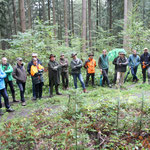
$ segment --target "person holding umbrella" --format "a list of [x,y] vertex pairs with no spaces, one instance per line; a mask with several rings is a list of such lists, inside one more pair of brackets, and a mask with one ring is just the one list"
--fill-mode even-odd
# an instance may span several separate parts
[[128,64],[131,70],[132,76],[133,76],[133,80],[131,81],[135,82],[138,82],[139,80],[136,75],[138,67],[138,66],[140,63],[140,58],[137,54],[136,50],[133,50],[133,54],[130,55],[128,59],[129,64]]
[[123,86],[124,81],[124,77],[128,63],[128,59],[125,57],[125,53],[124,52],[120,52],[120,54],[117,60],[117,88],[121,88],[119,87]]

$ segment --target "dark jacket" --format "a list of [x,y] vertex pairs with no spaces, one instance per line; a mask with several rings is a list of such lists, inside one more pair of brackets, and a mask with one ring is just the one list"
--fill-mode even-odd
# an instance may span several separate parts
[[115,71],[117,71],[117,60],[119,57],[120,56],[116,57],[113,61],[114,66],[115,64]]
[[145,65],[150,65],[150,54],[148,53],[146,54],[142,54],[140,58],[140,62],[143,67],[143,62],[145,62]]
[[49,85],[53,84],[52,83],[56,86],[60,84],[60,78],[61,66],[58,62],[54,61],[49,61],[48,66],[49,80]]
[[80,74],[81,72],[82,65],[82,61],[81,60],[77,58],[76,60],[72,60],[70,65],[71,67],[71,74]]
[[[27,72],[30,74],[31,67],[33,64],[33,60],[31,60],[28,64],[27,68]],[[38,59],[37,58],[37,63],[41,65],[42,65],[41,61]]]
[[61,71],[62,72],[68,72],[68,60],[66,59],[61,59],[60,57],[60,65],[62,66]]
[[126,72],[126,69],[128,64],[128,60],[125,56],[124,58],[118,57],[117,62],[117,72]]
[[12,74],[15,79],[16,79],[17,83],[25,83],[27,78],[27,73],[24,67],[24,65],[20,66],[18,64],[14,67],[13,72]]

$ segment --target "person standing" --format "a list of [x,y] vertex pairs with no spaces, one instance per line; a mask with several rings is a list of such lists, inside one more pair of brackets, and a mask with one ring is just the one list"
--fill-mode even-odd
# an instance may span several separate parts
[[128,59],[125,57],[125,53],[124,52],[120,52],[120,55],[117,60],[117,88],[121,88],[119,87],[123,86],[124,81],[124,77],[128,63]]
[[2,59],[2,65],[1,63],[0,67],[2,70],[2,71],[6,73],[6,78],[4,79],[5,81],[5,86],[7,91],[7,85],[9,85],[11,92],[13,100],[13,102],[18,102],[15,98],[15,92],[13,83],[13,79],[12,74],[13,70],[12,66],[8,63],[7,64],[7,59],[8,58],[4,57]]
[[77,54],[76,53],[72,53],[71,57],[74,59],[72,60],[70,65],[71,67],[71,73],[73,77],[75,89],[77,89],[77,78],[78,78],[82,86],[84,94],[85,92],[86,94],[86,90],[85,86],[81,72],[82,65],[82,61],[78,58],[77,59]]
[[120,57],[120,51],[119,54],[118,52],[119,56],[116,57],[113,61],[113,65],[115,65],[115,69],[114,78],[113,82],[115,86],[117,79],[117,59]]
[[62,79],[63,87],[64,90],[68,89],[69,81],[68,72],[68,68],[69,64],[68,66],[68,61],[64,56],[64,54],[61,54],[60,58],[60,62],[59,62],[62,67],[61,70],[61,75]]
[[[9,102],[8,96],[5,86],[5,81],[4,80],[7,76],[5,72],[3,72],[3,71],[0,67],[0,95],[3,96],[6,109],[7,112],[13,112],[14,110],[10,107]],[[4,114],[2,110],[2,106],[1,97],[0,98],[0,115],[3,115]]]
[[137,75],[138,66],[140,63],[140,58],[137,54],[136,50],[133,50],[133,54],[130,55],[128,59],[128,63],[130,64],[128,64],[131,70],[132,76],[133,76],[133,80],[131,81],[135,82],[138,82],[140,80],[138,79],[136,73]]
[[105,81],[107,83],[108,87],[110,87],[111,89],[111,87],[108,77],[109,62],[108,60],[107,51],[108,50],[103,50],[103,54],[101,55],[100,55],[98,63],[98,65],[100,69],[100,71],[103,76],[102,86],[106,85],[105,84]]
[[143,85],[146,81],[146,70],[148,74],[148,81],[150,85],[150,54],[148,52],[148,48],[144,48],[144,52],[141,56],[140,59],[142,71],[143,77]]
[[[32,53],[32,59],[28,64],[27,68],[27,72],[31,75],[31,73],[30,70],[31,72],[31,67],[33,64],[33,59],[36,58],[37,59],[37,63],[41,65],[43,64],[41,62],[38,58],[38,54],[36,53]],[[32,82],[32,89],[33,97],[33,101],[36,97],[35,88],[34,82]],[[33,80],[32,76],[31,76],[32,80]]]
[[16,80],[16,82],[18,86],[20,91],[20,95],[22,104],[22,106],[25,106],[26,105],[24,96],[25,90],[26,81],[27,77],[27,73],[25,69],[22,60],[23,62],[22,58],[18,57],[20,58],[17,58],[17,65],[15,66],[12,74],[13,76]]
[[32,82],[35,82],[33,83],[35,86],[35,90],[36,96],[34,100],[38,99],[37,98],[41,99],[42,97],[42,88],[44,84],[43,75],[44,67],[39,64],[38,63],[36,58],[33,58],[33,65],[31,67],[31,72],[30,70],[32,78]]
[[89,54],[88,57],[89,57],[87,61],[86,60],[84,66],[87,71],[86,78],[86,85],[88,88],[88,84],[90,76],[91,76],[92,80],[92,86],[95,86],[94,82],[95,72],[96,62],[93,58],[94,54]]
[[58,88],[60,84],[60,72],[61,66],[55,59],[56,56],[52,54],[50,54],[49,60],[50,58],[48,65],[49,79],[50,93],[50,97],[53,97],[53,86],[55,85],[56,94],[59,95],[63,95],[59,92]]

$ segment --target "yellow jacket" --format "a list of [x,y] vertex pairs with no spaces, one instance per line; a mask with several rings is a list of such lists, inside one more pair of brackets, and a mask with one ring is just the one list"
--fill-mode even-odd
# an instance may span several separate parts
[[38,73],[39,70],[44,70],[44,67],[39,64],[37,66],[33,65],[31,67],[31,76],[33,76],[37,73]]

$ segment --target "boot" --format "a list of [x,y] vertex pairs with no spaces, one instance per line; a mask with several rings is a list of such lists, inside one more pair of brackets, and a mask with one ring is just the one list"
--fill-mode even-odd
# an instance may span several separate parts
[[50,88],[50,98],[54,97],[53,96],[53,88]]
[[85,89],[82,91],[85,93],[87,93],[87,90]]
[[7,112],[14,112],[16,110],[14,110],[10,107],[11,108],[7,108],[6,111]]
[[13,102],[20,102],[15,99],[15,98],[15,93],[12,94]]
[[55,86],[56,94],[58,95],[62,95],[63,94],[59,93],[58,88],[58,86]]
[[1,108],[0,111],[0,116],[4,114]]

